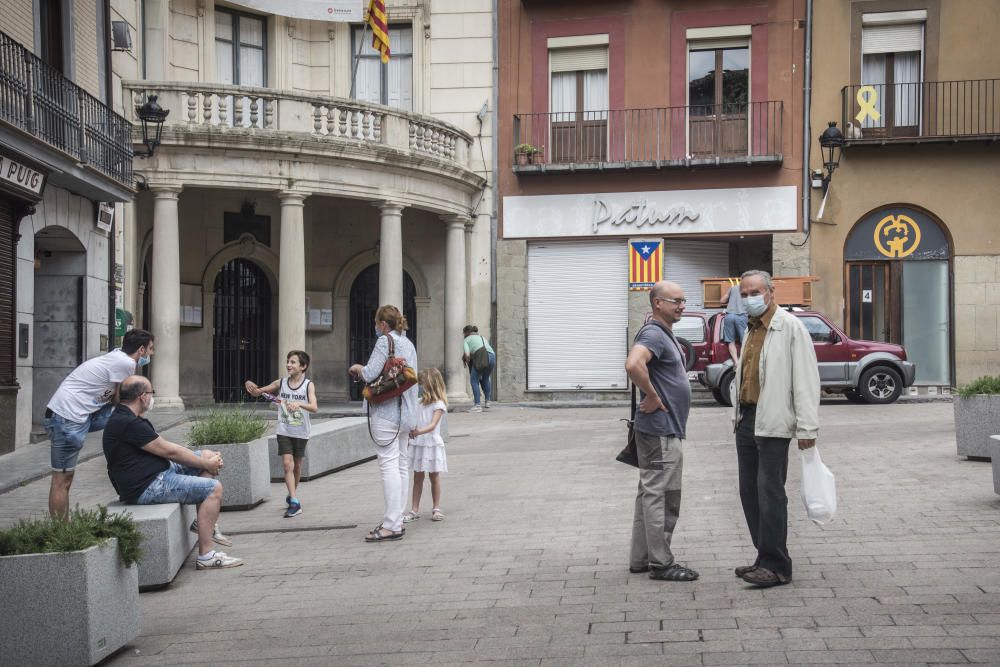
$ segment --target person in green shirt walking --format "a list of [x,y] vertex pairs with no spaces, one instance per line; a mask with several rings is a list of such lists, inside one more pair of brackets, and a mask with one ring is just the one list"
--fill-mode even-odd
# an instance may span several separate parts
[[477,326],[469,324],[463,328],[464,346],[463,362],[469,367],[474,400],[474,406],[470,412],[481,412],[489,407],[489,399],[491,395],[491,377],[496,365],[496,354],[485,337],[479,334]]

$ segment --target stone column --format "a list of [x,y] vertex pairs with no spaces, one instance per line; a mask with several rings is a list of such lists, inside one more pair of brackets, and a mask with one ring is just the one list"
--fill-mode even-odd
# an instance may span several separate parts
[[154,356],[150,370],[155,391],[157,407],[183,408],[183,402],[179,395],[180,358],[180,255],[178,203],[181,186],[152,186],[151,190],[154,198],[150,309],[151,332],[154,336]]
[[443,217],[447,226],[446,249],[446,265],[444,341],[445,377],[449,398],[461,401],[468,398],[468,386],[466,374],[462,361],[463,347],[462,327],[466,324],[467,312],[466,292],[465,229],[470,220],[467,215],[449,215]]
[[403,270],[402,215],[403,205],[387,202],[376,204],[381,213],[380,243],[379,250],[379,306],[391,304],[403,311]]
[[308,194],[294,191],[282,191],[278,194],[281,208],[278,287],[278,369],[284,369],[286,355],[291,349],[305,350],[305,324],[306,320],[305,303],[305,261],[304,238],[304,202]]

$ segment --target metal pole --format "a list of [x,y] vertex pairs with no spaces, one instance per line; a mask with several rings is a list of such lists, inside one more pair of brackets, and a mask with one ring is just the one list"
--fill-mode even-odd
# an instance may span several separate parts
[[358,48],[352,70],[350,94],[349,97],[354,100],[356,85],[356,76],[358,67],[360,60],[361,49],[362,49],[365,42],[365,38],[367,34],[369,25],[368,21],[365,20],[362,36],[359,41]]

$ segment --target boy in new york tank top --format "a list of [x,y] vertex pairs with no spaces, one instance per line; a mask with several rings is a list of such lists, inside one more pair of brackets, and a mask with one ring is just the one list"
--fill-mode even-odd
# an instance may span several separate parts
[[287,377],[276,380],[265,387],[260,387],[248,380],[245,387],[252,396],[262,396],[277,403],[278,409],[278,421],[277,430],[278,452],[282,460],[287,490],[285,518],[292,518],[302,513],[302,506],[296,494],[301,476],[301,466],[310,433],[310,413],[315,414],[318,409],[314,385],[305,375],[310,363],[309,355],[303,351],[293,350],[286,357]]

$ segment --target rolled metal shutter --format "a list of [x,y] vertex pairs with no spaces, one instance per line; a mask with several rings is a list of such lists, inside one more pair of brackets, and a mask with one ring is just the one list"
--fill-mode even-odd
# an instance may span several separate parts
[[528,374],[528,388],[541,390],[604,389],[623,389],[627,387],[624,366],[628,346],[627,333],[628,318],[627,243],[624,239],[611,241],[551,242],[528,243]]
[[906,24],[864,26],[862,34],[862,52],[866,54],[912,52],[922,50],[923,42],[923,24],[919,23]]
[[16,319],[15,310],[16,288],[16,253],[13,208],[8,200],[0,198],[0,287],[0,340],[0,386],[13,386],[16,381]]
[[664,239],[665,253],[664,278],[679,283],[683,290],[687,301],[687,307],[692,310],[704,310],[701,278],[729,276],[729,246],[728,242],[708,241],[674,240]]
[[608,69],[608,48],[607,45],[590,46],[550,49],[550,72],[560,72]]

